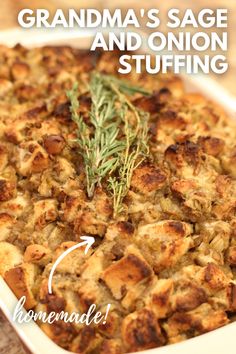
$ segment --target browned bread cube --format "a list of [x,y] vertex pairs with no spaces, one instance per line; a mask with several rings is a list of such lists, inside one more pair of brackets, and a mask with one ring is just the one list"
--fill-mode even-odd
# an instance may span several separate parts
[[7,283],[12,290],[19,299],[23,296],[27,297],[26,298],[25,307],[26,309],[30,309],[34,307],[37,303],[33,294],[32,289],[34,285],[35,279],[37,273],[37,269],[36,266],[30,263],[23,263],[22,265],[12,268],[5,273],[4,278]]

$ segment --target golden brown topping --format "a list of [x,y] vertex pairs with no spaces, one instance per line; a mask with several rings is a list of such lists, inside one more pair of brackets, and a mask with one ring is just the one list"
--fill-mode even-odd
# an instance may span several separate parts
[[34,203],[34,213],[32,216],[32,220],[31,218],[30,223],[34,223],[36,230],[41,229],[46,225],[51,222],[55,220],[57,217],[57,204],[56,200],[50,199],[45,199]]
[[236,246],[233,246],[229,247],[228,251],[227,258],[228,261],[231,265],[236,266]]
[[158,120],[158,127],[159,129],[163,129],[167,131],[171,130],[176,129],[184,130],[187,124],[183,117],[179,116],[178,116],[177,112],[174,111],[170,109],[165,110],[160,116]]
[[216,179],[216,188],[217,192],[222,196],[220,197],[224,197],[224,196],[231,186],[232,182],[232,180],[229,176],[225,175],[218,175]]
[[6,213],[1,213],[0,216],[0,241],[4,241],[5,240],[9,237],[11,229],[13,226],[15,222],[14,218],[8,214]]
[[37,88],[31,85],[23,84],[22,84],[17,87],[16,86],[15,93],[16,96],[20,102],[25,102],[30,100],[34,100],[38,98],[36,97],[39,96],[39,90],[37,90]]
[[149,97],[142,97],[135,100],[134,103],[135,105],[143,110],[148,112],[152,114],[157,113],[160,111],[160,110],[164,105],[168,98],[170,98],[171,94],[171,92],[167,89],[164,88],[159,91],[160,92],[157,91],[153,93],[154,94]]
[[0,171],[3,171],[7,164],[8,160],[8,155],[6,147],[4,145],[0,145]]
[[41,245],[34,244],[36,245],[32,245],[28,246],[24,254],[24,262],[26,262],[38,264],[43,265],[47,264],[50,258],[49,253],[50,253],[49,249]]
[[15,183],[11,182],[8,181],[4,179],[0,179],[0,201],[6,201],[14,197],[15,193]]
[[23,258],[22,254],[18,247],[15,246],[7,242],[0,242],[0,275],[4,275],[6,271],[7,271],[15,266],[19,265],[22,262]]
[[184,223],[179,221],[169,220],[161,221],[155,223],[146,225],[139,227],[137,236],[137,240],[141,249],[146,253],[144,253],[147,258],[151,262],[153,266],[155,271],[158,272],[164,268],[175,265],[188,250],[191,244],[191,240],[188,236],[192,233],[192,228],[190,224]]
[[85,354],[93,352],[91,351],[96,351],[99,346],[100,345],[102,340],[101,336],[97,333],[96,333],[95,329],[91,327],[85,326],[81,331],[79,335],[74,340],[71,346],[70,350],[71,350],[78,353]]
[[33,308],[37,303],[34,296],[32,291],[32,287],[34,286],[35,279],[37,272],[37,268],[32,264],[28,263],[24,263],[20,266],[16,267],[9,270],[5,273],[4,278],[9,286],[19,299],[23,296],[26,296],[25,308],[28,309]]
[[234,146],[232,150],[229,150],[228,154],[222,157],[222,164],[225,171],[233,177],[236,178],[236,147]]
[[230,283],[228,289],[228,295],[230,306],[230,311],[231,311],[235,312],[236,310],[236,285],[232,283]]
[[141,310],[130,314],[124,319],[122,326],[122,335],[125,346],[127,350],[132,352],[158,347],[164,344],[165,340],[163,336],[155,314],[149,309],[145,308]]
[[13,85],[12,84],[10,81],[3,78],[0,78],[0,97],[1,97],[8,93],[11,89]]
[[188,164],[195,166],[199,163],[200,153],[199,145],[196,144],[188,141],[185,143],[181,144],[177,144],[169,146],[165,152],[165,157],[172,167],[176,168],[182,168],[185,162]]
[[152,308],[152,309],[157,317],[158,318],[165,318],[170,310],[171,310],[171,297],[173,293],[174,288],[173,285],[173,280],[171,279],[158,279],[154,287],[151,291],[147,301],[146,300],[146,305]]
[[126,256],[122,258],[118,261],[110,265],[103,273],[102,278],[116,299],[120,299],[125,296],[128,290],[138,283],[151,277],[152,273],[152,269],[140,254],[136,251],[135,249],[133,253],[131,248]]
[[183,180],[177,180],[173,182],[171,186],[171,190],[178,196],[182,198],[182,197],[184,198],[188,196],[188,193],[192,191],[193,190],[197,190],[198,185],[197,185],[196,181],[190,179],[186,180],[182,179]]
[[18,61],[14,63],[13,64],[11,68],[11,73],[14,80],[22,80],[26,78],[29,74],[30,70],[30,68],[28,64],[23,62]]
[[178,284],[180,285],[179,286],[177,292],[174,297],[174,304],[172,305],[175,310],[180,312],[193,310],[194,309],[203,303],[207,301],[207,297],[206,293],[203,288],[201,288],[194,284],[189,282],[184,283],[184,281],[183,281]]
[[76,334],[76,330],[75,329],[71,323],[66,323],[63,321],[57,321],[51,324],[46,323],[42,323],[41,326],[42,330],[56,343],[66,349],[69,349],[69,346]]
[[24,213],[29,205],[29,199],[27,194],[24,194],[20,193],[13,199],[8,200],[10,201],[6,201],[2,203],[1,202],[1,206],[2,212],[6,212],[7,213],[13,217],[19,217],[24,214]]
[[45,297],[46,298],[41,299],[41,302],[42,304],[46,304],[47,311],[48,313],[53,312],[59,313],[64,310],[65,310],[66,303],[64,298],[58,296],[53,294],[49,294],[47,293]]
[[23,176],[34,173],[41,172],[46,169],[49,165],[49,162],[48,155],[44,149],[38,143],[34,142],[28,142],[20,145],[19,152],[19,156],[18,167],[19,173],[23,175]]
[[183,222],[172,220],[164,220],[166,221],[161,221],[156,223],[150,224],[148,224],[139,228],[139,235],[143,237],[145,236],[150,238],[155,237],[159,238],[161,240],[165,241],[172,240],[188,236],[192,231],[192,227],[188,224]]
[[196,335],[207,332],[222,326],[228,323],[227,317],[224,311],[219,309],[220,310],[213,310],[209,304],[202,304],[193,311],[185,312],[177,312],[172,315],[168,320],[164,327],[170,340],[172,341],[172,339],[180,334],[187,333],[193,333],[193,335]]
[[123,352],[121,345],[121,343],[119,341],[111,339],[105,339],[102,344],[100,350],[100,354],[122,354]]
[[[57,272],[64,273],[79,274],[81,269],[81,265],[83,264],[85,260],[84,247],[81,246],[70,253],[63,259],[57,267]],[[57,247],[52,260],[53,264],[59,256],[69,248],[75,245],[77,243],[72,241],[68,241],[66,242],[62,242],[59,247]],[[90,249],[88,254],[90,254]]]
[[198,138],[198,142],[202,148],[204,152],[210,155],[215,156],[219,155],[222,151],[225,145],[223,140],[218,138],[207,136],[209,137],[200,137]]
[[69,102],[64,102],[55,107],[55,109],[53,113],[54,114],[56,118],[66,121],[70,120],[71,115],[70,112],[70,106]]
[[62,136],[58,135],[49,135],[44,138],[44,146],[46,150],[49,154],[55,155],[60,154],[64,147],[65,146],[65,142]]
[[47,113],[47,106],[46,104],[42,104],[37,106],[36,106],[29,110],[25,112],[24,111],[23,118],[24,118],[32,120],[33,119],[45,116]]
[[226,276],[222,270],[216,265],[213,263],[209,263],[203,270],[203,281],[204,281],[208,284],[210,288],[215,289],[219,289],[217,290],[224,288],[227,284],[227,280]]
[[109,311],[109,315],[106,319],[106,321],[105,323],[101,322],[98,327],[99,327],[99,331],[107,336],[111,337],[115,335],[119,329],[120,325],[120,317],[118,313],[114,311]]
[[167,176],[166,175],[161,169],[157,168],[150,164],[143,164],[134,171],[131,182],[131,187],[135,190],[144,194],[159,190],[160,189],[165,185],[166,180]]

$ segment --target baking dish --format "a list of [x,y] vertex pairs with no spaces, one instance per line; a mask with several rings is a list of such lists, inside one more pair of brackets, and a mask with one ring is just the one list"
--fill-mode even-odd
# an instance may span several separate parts
[[[163,354],[168,353],[172,354],[197,353],[213,353],[220,354],[227,349],[227,353],[233,354],[234,350],[233,341],[233,335],[236,329],[236,322],[222,328],[201,336],[176,344],[161,348],[152,349],[140,353],[156,353]],[[28,46],[36,46],[46,44],[67,44],[84,48],[88,48],[91,40],[92,32],[58,31],[51,31],[45,32],[41,30],[37,31],[12,30],[0,33],[0,42],[9,45],[13,45],[18,42]],[[9,289],[3,279],[0,279],[0,306],[25,344],[32,353],[38,354],[43,352],[60,353],[66,353],[66,351],[60,348],[49,339],[39,328],[35,323],[26,324],[20,325],[12,322],[12,313],[17,301],[15,297]],[[197,76],[186,76],[184,79],[189,90],[195,90],[200,91],[204,94],[222,104],[222,106],[234,117],[236,110],[236,100],[213,81],[205,77]]]

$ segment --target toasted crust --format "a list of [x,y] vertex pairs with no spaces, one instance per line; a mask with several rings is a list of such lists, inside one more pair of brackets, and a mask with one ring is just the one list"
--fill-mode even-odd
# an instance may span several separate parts
[[153,266],[154,270],[157,272],[169,266],[174,266],[183,255],[187,252],[191,245],[191,238],[187,237],[192,233],[192,229],[191,225],[183,222],[172,220],[168,220],[164,221],[159,221],[159,222],[142,226],[138,230],[137,238],[140,247]]
[[42,265],[46,265],[49,261],[51,258],[50,249],[47,248],[41,245],[34,244],[27,247],[24,254],[24,262],[28,263],[32,263]]
[[4,276],[5,272],[14,267],[18,265],[22,262],[23,258],[21,251],[15,246],[7,242],[0,242],[0,275]]
[[33,308],[37,303],[32,291],[32,287],[33,287],[37,270],[33,264],[27,263],[25,263],[20,266],[13,268],[9,270],[5,273],[4,278],[7,283],[12,290],[16,295],[19,299],[23,296],[26,296],[25,307],[27,309]]
[[156,281],[154,286],[151,290],[146,300],[146,305],[150,307],[158,318],[165,318],[171,310],[171,298],[173,293],[174,287],[174,283],[172,279],[160,279]]
[[19,155],[18,162],[19,160],[18,172],[23,176],[34,173],[41,172],[47,168],[49,167],[49,162],[48,155],[41,145],[37,144],[39,143],[32,142],[28,142],[20,145],[19,151]]
[[143,165],[135,170],[132,178],[131,185],[133,189],[144,194],[146,194],[161,189],[165,185],[166,179],[167,178],[165,173],[158,168],[156,168],[149,164],[145,164],[147,165]]
[[151,277],[152,273],[152,269],[137,250],[133,249],[129,249],[126,255],[118,261],[110,265],[103,273],[102,278],[116,299],[121,299],[127,292],[131,288],[140,282]]
[[188,312],[182,313],[184,312],[177,312],[170,318],[165,326],[167,332],[169,337],[171,338],[171,342],[175,342],[175,338],[185,333],[188,328],[191,328],[192,331],[194,331],[195,335],[207,332],[220,327],[228,323],[227,317],[224,311],[220,310],[215,310],[211,309],[210,305],[206,304],[203,304],[195,310]]
[[153,312],[149,309],[145,308],[141,310],[133,313],[127,316],[124,320],[122,326],[122,336],[127,350],[129,351],[133,350],[138,351],[160,346],[164,344],[165,340],[163,336],[159,325]]

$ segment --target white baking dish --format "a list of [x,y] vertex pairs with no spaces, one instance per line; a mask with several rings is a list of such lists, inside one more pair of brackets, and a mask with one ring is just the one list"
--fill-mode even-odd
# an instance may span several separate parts
[[[231,354],[235,354],[235,346],[236,322],[216,330],[180,343],[175,344],[140,352],[140,354],[190,354],[220,354],[224,353]],[[33,322],[25,324],[20,324],[13,322],[12,317],[14,309],[17,303],[17,299],[4,281],[0,276],[0,307],[7,318],[9,320],[19,336],[29,350],[34,354],[50,353],[51,354],[65,354],[69,352],[59,347],[45,335],[41,329]],[[0,32],[0,44],[13,45],[19,42],[27,46],[37,46],[45,44],[64,44],[71,45],[83,48],[89,48],[92,32],[64,31],[51,30],[47,31],[43,30],[38,31],[32,30],[28,31],[17,29]],[[197,75],[193,76],[185,76],[183,77],[189,91],[199,91],[219,103],[235,118],[236,116],[236,99],[214,81],[205,76]]]

